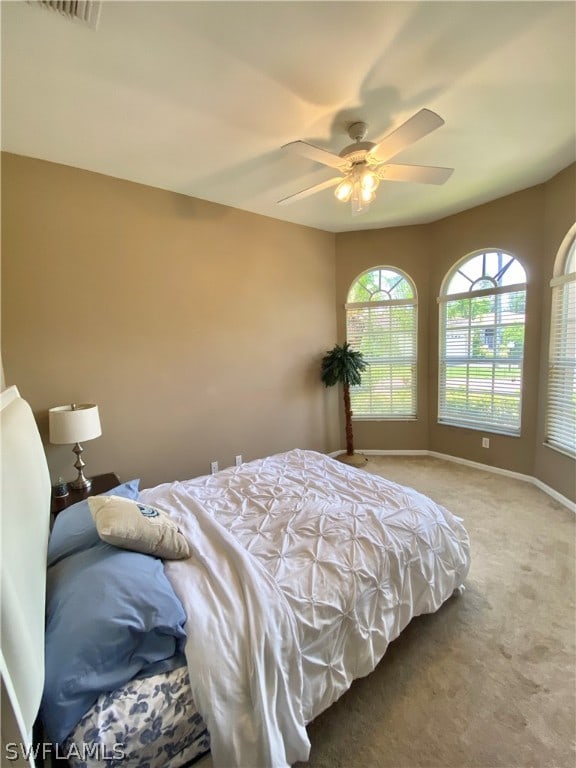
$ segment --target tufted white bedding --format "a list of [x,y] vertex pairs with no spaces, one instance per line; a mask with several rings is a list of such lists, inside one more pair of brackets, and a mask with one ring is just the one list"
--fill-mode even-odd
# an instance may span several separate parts
[[389,644],[416,615],[435,611],[465,579],[469,566],[469,539],[461,520],[418,492],[311,451],[295,450],[188,481],[162,485],[140,493],[141,501],[162,507],[175,519],[191,543],[194,554],[189,560],[166,562],[166,572],[187,611],[187,658],[193,697],[210,731],[214,766],[262,766],[278,768],[308,758],[309,744],[304,726],[348,689],[353,679],[372,672]]

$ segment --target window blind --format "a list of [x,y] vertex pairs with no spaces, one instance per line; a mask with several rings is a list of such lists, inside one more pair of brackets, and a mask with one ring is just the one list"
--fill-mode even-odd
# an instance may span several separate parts
[[546,441],[551,445],[572,455],[576,455],[576,272],[556,278],[552,282],[552,304],[549,361],[547,417],[546,426]]
[[416,385],[417,327],[417,308],[414,299],[350,304],[346,305],[347,329],[347,340],[353,348],[362,352],[369,367],[362,373],[362,385],[350,389],[353,415],[354,419],[385,418],[415,418],[417,398]]
[[525,290],[502,287],[489,291],[484,290],[466,295],[440,297],[439,414],[439,422],[515,435],[520,434],[525,314]]

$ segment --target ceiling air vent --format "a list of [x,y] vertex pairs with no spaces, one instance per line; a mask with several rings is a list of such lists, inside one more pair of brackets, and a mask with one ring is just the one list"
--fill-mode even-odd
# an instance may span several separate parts
[[28,0],[31,4],[59,13],[70,20],[78,22],[90,27],[96,29],[98,23],[101,6],[101,0]]

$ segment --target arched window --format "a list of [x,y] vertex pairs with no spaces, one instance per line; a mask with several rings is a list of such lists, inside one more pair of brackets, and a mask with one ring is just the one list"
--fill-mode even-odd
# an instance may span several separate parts
[[354,419],[412,419],[416,417],[417,385],[416,372],[417,300],[415,286],[408,276],[396,269],[388,267],[375,267],[361,274],[353,283],[349,291],[346,307],[347,339],[353,349],[361,351],[369,365],[362,375],[362,385],[351,388],[351,402]]
[[572,456],[576,456],[576,223],[568,233],[557,255],[553,278],[551,282],[552,294],[551,325],[550,334],[547,403],[547,413],[545,439],[548,444]]
[[469,255],[456,264],[446,277],[438,300],[440,305],[439,336],[439,390],[438,421],[445,424],[515,435],[520,435],[526,291],[526,273],[520,263],[510,254],[497,250],[488,250]]

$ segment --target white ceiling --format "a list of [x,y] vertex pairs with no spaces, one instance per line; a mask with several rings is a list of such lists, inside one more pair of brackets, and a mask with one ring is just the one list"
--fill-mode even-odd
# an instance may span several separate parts
[[[547,180],[576,158],[576,4],[572,2],[173,2],[104,1],[96,31],[26,1],[2,2],[2,149],[126,179],[277,218],[335,232],[429,222]],[[444,187],[383,181],[370,211],[352,218],[349,205],[336,201],[331,188],[287,206],[277,206],[277,200],[334,176],[334,170],[281,150],[282,145],[300,138],[337,153],[350,142],[345,128],[358,119],[369,123],[368,139],[377,141],[424,106],[442,115],[446,124],[397,155],[396,162],[454,167],[454,173]]]

